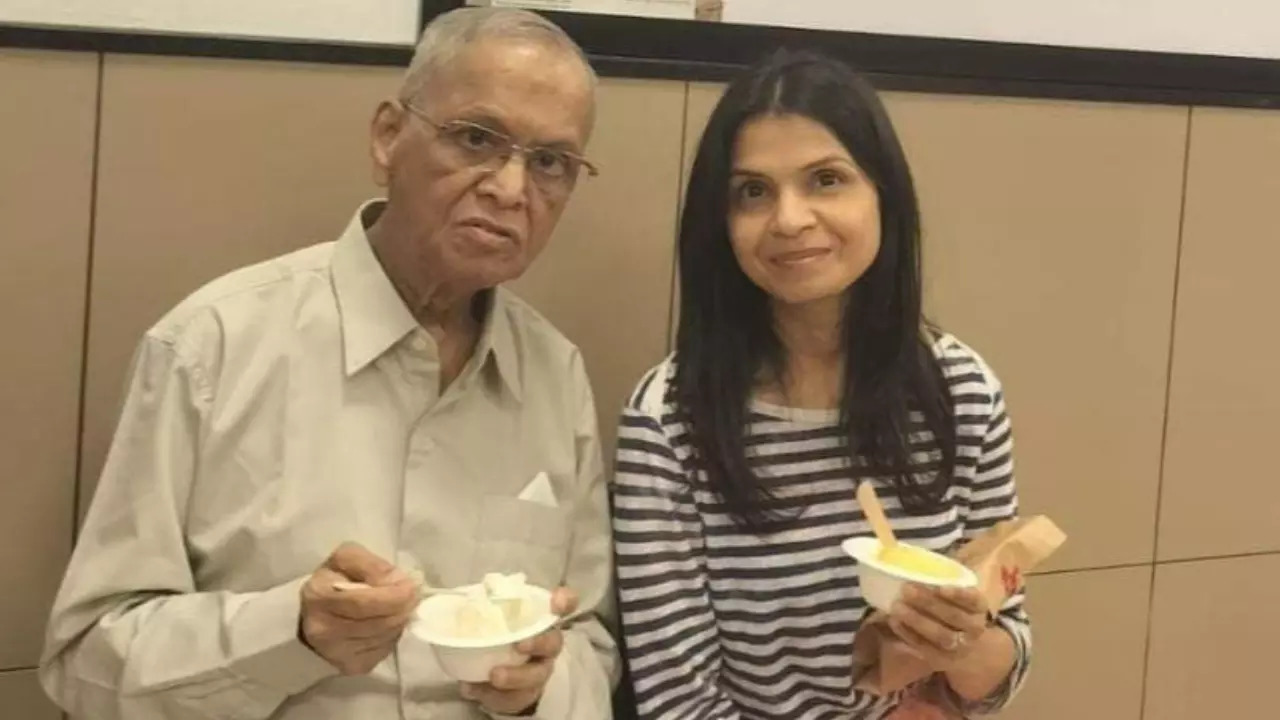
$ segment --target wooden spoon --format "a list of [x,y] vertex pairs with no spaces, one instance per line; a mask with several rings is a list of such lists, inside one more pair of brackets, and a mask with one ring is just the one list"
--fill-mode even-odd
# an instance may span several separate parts
[[857,500],[881,545],[882,550],[896,547],[897,541],[887,517],[871,482],[865,481],[858,486],[856,493]]

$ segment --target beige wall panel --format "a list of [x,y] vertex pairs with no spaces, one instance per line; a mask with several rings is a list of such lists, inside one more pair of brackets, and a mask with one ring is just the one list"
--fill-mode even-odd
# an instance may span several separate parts
[[1026,687],[1004,715],[1001,720],[1139,720],[1141,714],[1143,669],[1152,570],[1150,566],[1109,570],[1073,572],[1035,577],[1031,581],[1028,609],[1033,621],[1034,664]]
[[1024,512],[1050,513],[1072,537],[1046,569],[1110,566],[1147,561],[1152,557],[1187,119],[1187,109],[1008,99],[896,94],[889,96],[890,108],[913,165],[924,212],[927,305],[933,317],[976,349],[992,364],[1005,386],[1015,426],[1019,483]]
[[0,672],[0,710],[4,710],[1,716],[8,720],[59,720],[62,716],[57,707],[47,698],[39,684],[34,670]]
[[685,187],[706,123],[727,86],[721,83],[689,83],[688,90],[684,151],[684,156],[681,180],[681,188]]
[[666,351],[677,193],[680,176],[680,147],[684,100],[684,83],[608,79],[601,81],[596,129],[588,153],[603,169],[599,178],[583,178],[546,252],[512,288],[545,313],[556,326],[581,347],[594,385],[606,452],[610,452],[621,407],[644,371],[659,362]]
[[[0,218],[0,269],[0,323],[10,340],[0,355],[0,540],[0,568],[4,568],[6,589],[0,594],[0,668],[31,666],[37,662],[48,612],[70,549],[84,319],[84,291],[87,268],[98,63],[94,54],[1,51],[0,56]],[[4,693],[13,693],[14,676],[5,675],[0,686],[0,707],[6,707]]]
[[1280,623],[1276,619],[1276,610],[1280,605],[1280,554],[1233,559],[1222,559],[1162,565],[1157,568],[1149,655],[1145,719],[1150,720],[1189,720],[1276,717],[1276,648],[1280,646]]
[[1193,115],[1185,224],[1179,281],[1165,474],[1162,497],[1159,556],[1167,559],[1280,550],[1280,471],[1266,449],[1274,445],[1280,422],[1280,394],[1276,359],[1280,354],[1277,313],[1280,308],[1280,288],[1275,273],[1280,264],[1280,228],[1274,215],[1280,193],[1280,112],[1196,108]]
[[[720,83],[689,83],[686,101],[686,115],[684,131],[683,155],[681,169],[679,207],[682,207],[689,174],[707,121],[715,106],[727,85]],[[673,349],[678,328],[679,289],[678,280],[673,274],[672,283],[672,320],[670,328],[670,345]],[[673,240],[678,237],[679,223],[677,219],[673,236]]]
[[115,424],[128,363],[141,334],[174,304],[208,280],[234,268],[310,244],[336,239],[360,201],[375,194],[368,161],[368,123],[379,100],[395,91],[399,71],[389,68],[362,68],[265,62],[107,55],[104,78],[98,208],[90,318],[81,509],[86,507]]

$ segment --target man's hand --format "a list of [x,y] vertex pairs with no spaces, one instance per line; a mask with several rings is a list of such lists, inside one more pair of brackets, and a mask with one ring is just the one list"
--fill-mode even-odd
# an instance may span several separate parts
[[[300,637],[311,649],[345,675],[366,674],[391,653],[418,603],[419,596],[416,584],[407,574],[358,544],[345,543],[334,551],[301,589]],[[360,583],[369,587],[352,586],[348,583]]]
[[[529,662],[520,666],[495,668],[490,677],[490,682],[483,684],[463,684],[461,691],[464,698],[476,701],[493,714],[520,715],[535,708],[551,675],[555,662],[563,647],[563,636],[560,628],[554,628],[538,636],[517,644],[517,651],[530,657]],[[574,592],[566,588],[558,588],[552,596],[552,612],[561,617],[569,616],[577,609],[578,599]]]

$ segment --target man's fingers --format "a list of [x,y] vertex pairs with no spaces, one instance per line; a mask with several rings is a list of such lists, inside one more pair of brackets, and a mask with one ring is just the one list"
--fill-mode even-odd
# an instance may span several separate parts
[[553,614],[563,617],[573,614],[578,608],[579,599],[576,593],[572,590],[566,587],[556,588],[552,595],[551,604],[551,610]]
[[416,587],[410,582],[380,587],[336,589],[333,584],[338,581],[331,574],[317,575],[312,584],[310,601],[318,609],[326,613],[352,620],[362,620],[406,615],[414,610],[419,599]]
[[350,637],[337,634],[332,627],[321,624],[304,625],[304,632],[317,652],[332,664],[346,674],[365,674],[395,650],[402,630],[387,631],[380,635],[368,637]]
[[530,639],[517,643],[517,651],[535,658],[555,659],[560,653],[563,646],[563,633],[557,629],[553,629]]
[[[302,606],[301,631],[306,644],[345,675],[360,675],[368,673],[392,652],[417,606],[420,597],[415,583],[401,572],[400,582],[388,582],[394,567],[355,544],[345,544],[336,550],[323,566],[318,568],[302,589],[301,598]],[[340,588],[350,581],[363,582],[364,586]]]
[[494,688],[501,691],[527,691],[540,690],[548,680],[552,669],[552,663],[548,660],[530,662],[520,666],[500,667],[493,670],[490,677],[490,685]]
[[418,601],[416,590],[410,587],[393,586],[385,588],[333,591],[329,594],[321,596],[318,607],[336,616],[357,621],[408,616],[416,609]]
[[402,631],[398,630],[388,632],[381,635],[365,638],[355,638],[351,639],[351,646],[358,652],[368,652],[380,650],[389,653],[393,650],[398,643]]
[[[492,713],[511,714],[522,712],[536,703],[551,675],[556,657],[561,653],[563,646],[563,633],[557,628],[553,628],[533,638],[517,643],[517,651],[530,657],[530,661],[522,665],[495,668],[491,674],[489,683],[477,684],[463,684],[462,689],[463,698],[478,702]],[[561,587],[553,592],[551,600],[551,613],[565,618],[577,611],[579,599],[571,589]]]
[[537,702],[540,694],[535,690],[521,690],[515,691],[501,690],[487,684],[462,684],[461,689],[461,694],[464,699],[470,700],[478,703],[493,713],[511,715],[522,712]]
[[389,653],[397,646],[403,630],[391,631],[376,636],[357,638],[340,636],[324,629],[312,627],[303,630],[314,649],[327,659],[346,657],[356,654],[377,651]]
[[407,625],[411,617],[408,613],[369,619],[355,620],[336,615],[320,612],[311,614],[309,620],[316,629],[330,636],[356,640],[372,639],[400,633]]
[[338,666],[343,673],[349,675],[361,675],[369,673],[389,655],[392,648],[384,646],[372,646],[365,648],[353,649]]
[[397,568],[390,562],[380,557],[357,543],[347,542],[336,548],[326,561],[325,566],[350,580],[373,585],[390,584],[409,579],[407,574]]

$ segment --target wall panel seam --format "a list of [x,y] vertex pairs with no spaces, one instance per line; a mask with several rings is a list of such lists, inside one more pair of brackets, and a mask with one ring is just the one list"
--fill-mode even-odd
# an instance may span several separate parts
[[1166,363],[1166,382],[1155,503],[1155,518],[1152,543],[1152,557],[1156,561],[1151,573],[1147,611],[1145,644],[1143,661],[1139,719],[1145,720],[1151,659],[1157,574],[1159,563],[1159,545],[1161,521],[1163,485],[1166,468],[1170,419],[1170,403],[1173,379],[1181,269],[1182,265],[1190,169],[1194,107],[1187,107],[1186,112],[1180,204],[1173,279],[1173,292]]
[[84,283],[84,305],[82,319],[81,356],[76,435],[76,459],[74,464],[71,540],[73,549],[78,537],[82,503],[90,499],[81,497],[81,476],[84,470],[84,437],[86,425],[86,394],[88,374],[88,361],[91,321],[93,280],[97,223],[104,94],[105,53],[97,53],[97,70],[91,169],[90,174],[90,193],[86,264]]
[[[673,235],[670,241],[673,252],[671,270],[671,279],[668,291],[669,300],[666,338],[667,355],[674,351],[674,339],[678,315],[678,303],[676,295],[679,279],[679,237],[683,209],[684,182],[677,182],[676,192],[675,215],[673,225]],[[683,85],[683,100],[681,108],[679,147],[677,173],[678,180],[688,181],[685,175],[688,134],[690,98],[692,84],[686,81]]]

